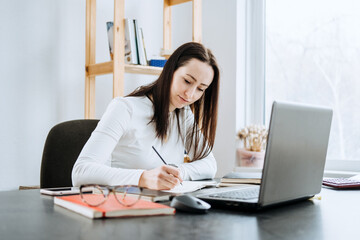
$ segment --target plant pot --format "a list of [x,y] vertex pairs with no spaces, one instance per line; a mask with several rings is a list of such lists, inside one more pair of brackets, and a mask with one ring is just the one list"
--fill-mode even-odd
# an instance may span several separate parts
[[265,153],[265,151],[259,152],[249,151],[245,149],[241,148],[238,148],[237,151],[237,162],[238,166],[243,167],[250,167],[263,168],[264,159]]

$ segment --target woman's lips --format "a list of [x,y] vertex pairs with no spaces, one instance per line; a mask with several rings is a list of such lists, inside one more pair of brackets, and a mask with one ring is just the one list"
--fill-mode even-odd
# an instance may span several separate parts
[[185,99],[180,96],[179,96],[181,100],[185,103],[188,103],[189,101]]

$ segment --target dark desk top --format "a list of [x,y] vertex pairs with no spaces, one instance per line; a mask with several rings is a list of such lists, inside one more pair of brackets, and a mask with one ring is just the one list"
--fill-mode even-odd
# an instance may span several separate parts
[[88,240],[115,239],[238,239],[329,239],[357,239],[360,235],[360,190],[338,191],[324,188],[321,193],[322,199],[302,202],[256,213],[248,213],[236,211],[217,209],[213,209],[207,214],[202,215],[177,212],[175,216],[163,216],[128,218],[106,219],[93,220],[54,205],[51,197],[40,195],[39,190],[29,190],[0,192],[0,240],[14,239],[18,240],[25,239],[84,239]]

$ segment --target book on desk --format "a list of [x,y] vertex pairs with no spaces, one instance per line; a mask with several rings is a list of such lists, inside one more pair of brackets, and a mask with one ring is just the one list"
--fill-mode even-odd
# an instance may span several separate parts
[[[132,206],[128,207],[124,206],[118,202],[113,194],[110,194],[105,202],[99,206],[95,207],[91,206],[83,202],[80,195],[75,195],[59,197],[54,197],[54,204],[65,208],[72,211],[80,214],[89,218],[102,218],[125,217],[142,216],[165,215],[175,215],[175,209],[166,205],[161,204],[143,200],[140,199],[137,203]],[[93,198],[97,197],[102,198],[104,197],[98,194],[91,194]]]
[[222,177],[218,186],[220,187],[231,186],[235,186],[239,184],[260,184],[261,182],[261,173],[259,172],[230,172]]
[[[81,196],[77,195],[58,197],[53,198],[55,204],[90,218],[124,217],[137,216],[166,215],[171,215],[175,214],[175,209],[163,204],[155,203],[157,201],[169,201],[172,196],[192,192],[208,186],[215,186],[217,181],[183,181],[183,185],[177,185],[174,189],[166,191],[158,191],[147,189],[143,189],[139,201],[134,205],[130,207],[126,207],[120,204],[115,198],[113,194],[110,194],[108,199],[101,205],[96,207],[90,206],[82,201]],[[96,191],[91,194],[87,194],[95,198],[95,197],[104,198]],[[137,198],[139,195],[127,193],[127,197]]]
[[[140,199],[153,202],[158,202],[169,201],[174,194],[166,192],[155,190],[148,189],[144,188],[141,193]],[[131,196],[136,197],[139,195],[135,194],[128,193],[127,196]]]

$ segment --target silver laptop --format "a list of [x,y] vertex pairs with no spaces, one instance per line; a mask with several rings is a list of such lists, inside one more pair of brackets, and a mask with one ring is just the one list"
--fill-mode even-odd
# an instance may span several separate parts
[[261,185],[244,185],[236,187],[228,187],[209,190],[205,193],[198,193],[197,197],[208,202],[213,206],[250,207],[258,208],[257,209],[298,200],[308,199],[320,192],[321,188],[330,132],[332,117],[332,110],[328,108],[291,103],[279,102],[274,101],[272,108],[268,138],[263,169]]

